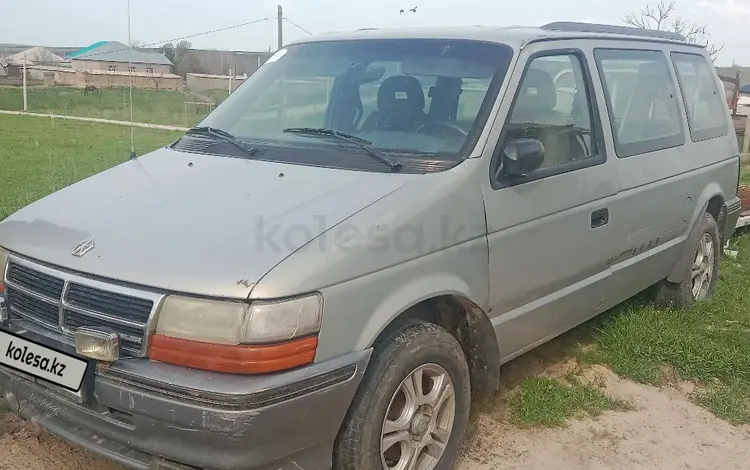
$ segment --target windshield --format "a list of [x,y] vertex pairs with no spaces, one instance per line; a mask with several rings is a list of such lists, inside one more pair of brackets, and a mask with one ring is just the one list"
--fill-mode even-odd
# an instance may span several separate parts
[[[294,45],[280,50],[200,124],[229,132],[237,138],[261,146],[261,158],[336,167],[349,167],[372,161],[349,145],[317,134],[284,131],[293,128],[328,129],[356,136],[372,143],[370,148],[385,153],[396,154],[407,168],[410,156],[424,163],[425,159],[459,162],[470,150],[483,126],[513,54],[509,46],[465,40],[396,39],[318,42]],[[310,162],[294,152],[295,148],[306,149]],[[324,149],[328,156],[314,155],[310,148]],[[342,158],[337,152],[347,153],[350,158]]]

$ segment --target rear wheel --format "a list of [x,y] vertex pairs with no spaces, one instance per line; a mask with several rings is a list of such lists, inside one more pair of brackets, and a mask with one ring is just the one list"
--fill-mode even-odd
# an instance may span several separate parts
[[657,287],[657,305],[668,308],[684,308],[712,296],[715,290],[718,273],[721,248],[720,235],[716,221],[711,214],[706,213],[701,222],[702,226],[698,236],[697,242],[692,250],[686,252],[683,256],[690,256],[688,262],[680,263],[685,267],[679,283],[673,283],[665,280]]
[[465,433],[468,420],[470,401],[469,370],[461,347],[452,335],[437,325],[419,322],[407,326],[380,343],[376,349],[337,440],[334,452],[334,468],[344,470],[447,470],[452,468]]

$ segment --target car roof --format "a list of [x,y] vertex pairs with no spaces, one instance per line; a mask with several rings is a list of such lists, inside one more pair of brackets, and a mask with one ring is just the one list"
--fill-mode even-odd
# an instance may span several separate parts
[[558,39],[587,39],[628,40],[652,42],[664,42],[697,47],[703,46],[687,42],[680,34],[670,32],[646,30],[628,27],[579,23],[557,22],[538,27],[511,26],[507,27],[478,26],[388,29],[367,28],[346,32],[336,32],[317,35],[295,41],[291,44],[327,41],[340,41],[374,39],[444,39],[471,40],[506,44],[517,49],[530,42]]

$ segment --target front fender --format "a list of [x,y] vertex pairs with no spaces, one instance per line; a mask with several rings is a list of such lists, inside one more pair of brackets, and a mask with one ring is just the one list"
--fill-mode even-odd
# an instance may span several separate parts
[[384,329],[404,312],[419,303],[432,298],[449,295],[467,299],[471,299],[472,294],[468,284],[460,278],[444,273],[438,273],[411,280],[386,296],[373,312],[358,338],[356,345],[356,350],[369,348]]
[[324,300],[324,313],[316,361],[323,360],[353,351],[369,348],[390,323],[405,311],[424,300],[441,296],[452,296],[467,299],[486,312],[489,301],[487,250],[486,237],[481,236],[453,247],[438,251],[413,260],[321,289]]

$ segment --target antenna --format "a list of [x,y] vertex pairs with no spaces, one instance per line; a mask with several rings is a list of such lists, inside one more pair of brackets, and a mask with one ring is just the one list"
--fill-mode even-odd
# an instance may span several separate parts
[[283,46],[283,9],[282,5],[277,5],[277,35],[278,49],[280,50]]
[[[128,54],[128,72],[130,76],[129,85],[129,102],[130,112],[131,134],[131,147],[130,158],[133,159],[137,158],[134,148],[134,128],[133,101],[132,97],[133,87],[133,69],[130,60],[131,54]],[[128,47],[132,49],[131,34],[131,23],[130,4],[130,0],[127,0],[127,16],[128,38]]]

